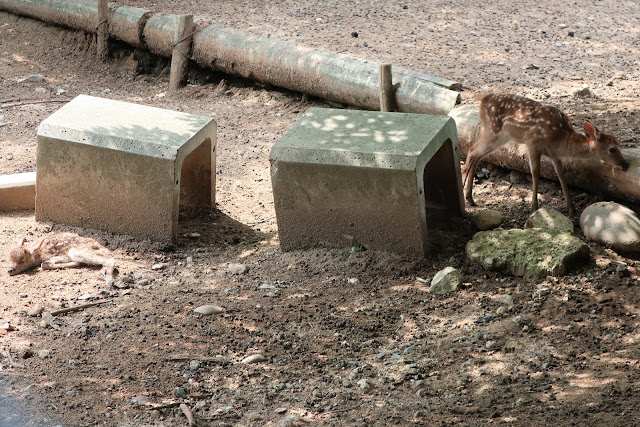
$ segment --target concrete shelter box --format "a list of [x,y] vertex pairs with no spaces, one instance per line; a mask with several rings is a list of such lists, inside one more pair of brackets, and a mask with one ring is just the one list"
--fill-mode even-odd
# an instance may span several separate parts
[[283,250],[308,248],[321,244],[343,247],[363,245],[373,249],[381,249],[414,256],[425,256],[429,250],[428,226],[449,220],[452,215],[463,215],[464,207],[455,122],[447,116],[438,116],[353,110],[309,108],[272,148],[270,156],[273,193],[280,241]]
[[36,220],[47,220],[77,226],[96,228],[123,234],[163,241],[176,242],[179,206],[215,207],[216,122],[207,117],[96,97],[80,95],[68,103],[40,124],[37,137]]

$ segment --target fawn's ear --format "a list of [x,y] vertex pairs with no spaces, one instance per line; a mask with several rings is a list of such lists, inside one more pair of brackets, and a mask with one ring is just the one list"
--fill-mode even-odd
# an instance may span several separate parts
[[597,141],[599,136],[599,131],[593,124],[588,121],[586,121],[584,125],[584,130],[586,135],[591,139]]
[[22,237],[18,242],[18,246],[22,246],[24,245],[26,241],[25,237]]

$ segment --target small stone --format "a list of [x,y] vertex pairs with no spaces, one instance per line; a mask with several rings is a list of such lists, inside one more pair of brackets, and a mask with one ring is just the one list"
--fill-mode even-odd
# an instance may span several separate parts
[[246,364],[263,362],[267,361],[266,357],[260,354],[255,354],[242,359],[241,363]]
[[370,382],[366,379],[361,379],[357,381],[357,385],[363,390],[365,391],[371,388],[371,386]]
[[201,234],[196,232],[193,232],[189,234],[189,237],[195,239],[196,239],[201,237]]
[[416,392],[416,396],[420,398],[424,398],[427,397],[427,393],[426,390],[422,389],[420,389]]
[[27,311],[28,316],[32,317],[36,317],[40,315],[43,311],[44,309],[45,308],[39,305],[36,305]]
[[286,412],[287,412],[287,408],[281,407],[274,409],[274,413],[278,414],[282,414]]
[[584,87],[573,88],[572,91],[572,95],[575,97],[592,97],[593,95],[592,91],[586,86],[582,86]]
[[157,263],[152,266],[151,269],[155,271],[159,271],[165,268],[166,266],[165,264],[161,263]]
[[189,369],[194,370],[196,370],[200,368],[200,361],[196,360],[191,360],[189,365]]
[[224,310],[222,307],[215,305],[205,305],[197,307],[195,310],[194,308],[194,313],[202,315],[207,315],[220,314],[224,312]]
[[35,90],[36,93],[45,94],[49,91],[46,88],[42,87],[36,87]]
[[574,232],[574,225],[572,221],[554,208],[548,207],[543,207],[534,212],[526,221],[524,227],[525,229],[534,228],[538,228],[558,230],[558,231],[572,233]]
[[248,266],[244,264],[238,263],[229,263],[228,266],[228,270],[231,274],[240,275],[247,273],[249,270]]
[[63,88],[58,88],[56,91],[56,95],[58,95],[58,96],[63,94],[66,93],[66,90],[62,89]]
[[360,35],[356,32],[354,31],[352,32],[351,33],[351,37],[356,38]]
[[500,295],[498,298],[498,300],[502,303],[508,305],[506,306],[512,307],[514,304],[513,298],[509,295]]
[[176,387],[174,390],[174,397],[181,399],[183,399],[187,397],[187,395],[185,389],[181,387]]
[[47,389],[52,389],[56,387],[57,386],[57,382],[55,381],[50,381],[42,384],[43,387]]
[[349,278],[348,281],[349,284],[352,285],[358,285],[360,282],[358,278]]
[[39,74],[33,74],[26,77],[18,80],[18,83],[26,83],[24,82],[33,83],[38,83],[44,81],[44,76]]
[[45,359],[50,357],[51,350],[45,349],[41,350],[40,349],[37,353],[38,357],[42,358],[40,359]]
[[462,281],[462,277],[459,271],[452,267],[448,267],[436,273],[436,274],[432,280],[428,293],[443,294],[455,291],[457,290]]
[[496,347],[496,341],[490,340],[485,343],[485,348],[490,349],[492,349]]
[[84,294],[76,298],[79,300],[89,300],[94,299],[97,297],[93,294],[87,293],[89,294]]
[[473,217],[473,222],[479,230],[487,230],[492,229],[497,227],[501,224],[503,219],[502,215],[499,211],[495,210],[483,210],[476,213]]
[[193,262],[193,258],[190,256],[189,255],[186,259],[186,264],[187,268],[193,268],[194,264]]
[[276,289],[276,287],[275,286],[268,283],[263,283],[257,288],[260,290],[269,290]]

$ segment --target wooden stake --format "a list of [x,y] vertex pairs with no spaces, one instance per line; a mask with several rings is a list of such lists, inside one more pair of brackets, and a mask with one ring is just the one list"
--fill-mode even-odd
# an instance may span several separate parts
[[98,13],[97,36],[97,57],[100,62],[106,62],[108,58],[109,50],[108,37],[109,39],[108,22],[108,16],[109,12],[108,5],[108,0],[98,0]]
[[174,91],[178,90],[182,84],[186,76],[189,61],[193,35],[193,15],[179,15],[177,18],[171,64],[169,90]]
[[379,68],[379,79],[380,101],[380,111],[385,112],[391,112],[395,110],[394,106],[394,96],[392,84],[392,64],[381,64]]

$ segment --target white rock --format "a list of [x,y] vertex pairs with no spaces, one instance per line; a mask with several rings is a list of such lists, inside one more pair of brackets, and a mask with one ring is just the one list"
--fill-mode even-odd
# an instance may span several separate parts
[[534,212],[526,221],[524,227],[525,229],[534,228],[554,229],[555,230],[572,233],[574,232],[574,224],[570,219],[555,209],[550,207],[543,207]]
[[615,250],[625,252],[640,252],[640,220],[634,211],[620,204],[612,202],[600,202],[590,205],[585,209],[580,217],[580,224],[584,234],[587,238],[604,244],[611,247]]
[[263,362],[267,361],[266,357],[260,354],[255,354],[242,359],[241,363],[246,364],[254,363]]
[[44,80],[44,76],[39,74],[35,74],[31,75],[28,75],[30,76],[18,80],[18,83],[25,83],[23,82],[36,83],[41,82]]
[[216,305],[205,305],[195,308],[193,312],[199,314],[203,315],[207,315],[220,314],[224,312],[224,308],[221,307]]
[[455,291],[462,282],[462,277],[459,271],[452,267],[448,267],[436,273],[431,282],[431,285],[428,292],[438,294],[443,294]]

